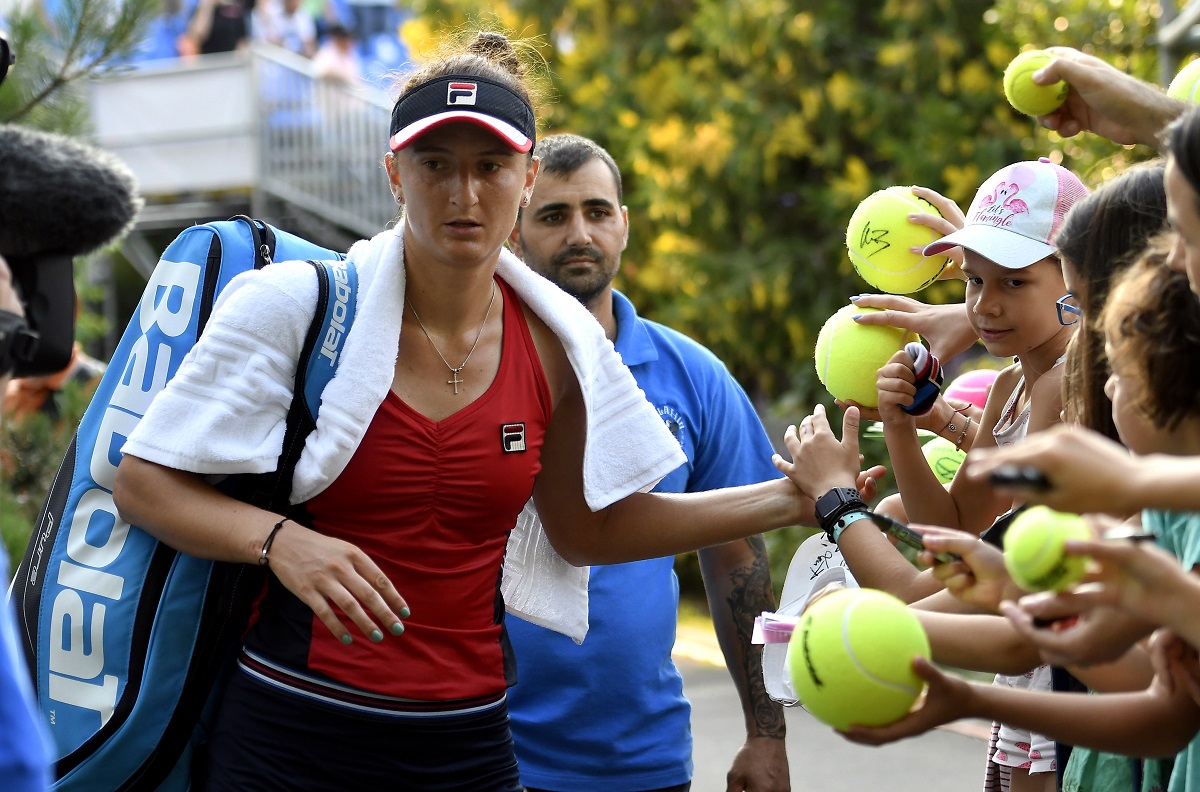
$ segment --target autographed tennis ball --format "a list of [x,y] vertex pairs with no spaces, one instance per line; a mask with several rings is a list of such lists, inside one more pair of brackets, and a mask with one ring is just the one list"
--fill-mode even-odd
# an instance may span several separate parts
[[[954,442],[942,437],[934,437],[923,445],[922,452],[931,469],[942,484],[947,484],[951,482],[966,457],[966,452],[955,448]],[[957,421],[965,421],[962,415],[956,415]]]
[[815,360],[818,379],[835,398],[845,401],[851,400],[865,407],[877,407],[876,371],[910,341],[918,340],[918,336],[903,329],[886,326],[860,325],[853,320],[853,315],[871,313],[878,309],[862,308],[852,304],[842,308],[827,320],[819,332],[815,352]]
[[908,221],[911,213],[941,215],[931,203],[913,194],[910,187],[894,186],[874,193],[859,203],[847,226],[846,241],[850,260],[861,277],[876,289],[895,294],[906,294],[920,290],[934,281],[946,266],[948,259],[942,256],[926,257],[909,249],[915,246],[923,247],[939,239],[941,235],[926,226]]
[[1032,75],[1045,66],[1053,59],[1051,55],[1043,50],[1033,50],[1020,53],[1010,63],[1004,72],[1003,81],[1003,88],[1005,95],[1012,106],[1020,112],[1032,116],[1041,116],[1049,114],[1060,107],[1067,98],[1069,87],[1066,82],[1060,81],[1049,86],[1036,85],[1032,80]]
[[1028,591],[1063,590],[1080,581],[1085,574],[1088,558],[1081,556],[1071,556],[1064,553],[1063,544],[1069,539],[1089,539],[1092,535],[1084,519],[1078,515],[1054,511],[1044,506],[1035,506],[1018,515],[1009,528],[1004,540],[1004,555],[1006,567],[1015,582]]
[[882,591],[870,589],[847,589],[828,594],[804,612],[789,642],[788,667],[797,696],[806,709],[824,723],[842,731],[853,725],[878,726],[892,723],[908,712],[925,685],[912,669],[914,657],[930,658],[930,643],[916,615],[899,599]]
[[1194,102],[1198,100],[1197,93],[1197,86],[1200,81],[1200,59],[1196,59],[1184,66],[1172,80],[1167,90],[1168,96],[1177,100],[1185,102]]

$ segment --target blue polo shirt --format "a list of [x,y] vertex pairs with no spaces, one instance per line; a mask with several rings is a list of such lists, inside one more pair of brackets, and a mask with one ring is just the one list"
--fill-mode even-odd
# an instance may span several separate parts
[[[505,621],[517,660],[519,684],[509,690],[509,707],[522,784],[534,788],[580,792],[649,790],[686,783],[693,776],[690,706],[683,695],[681,677],[671,658],[678,608],[678,584],[671,556],[638,562],[592,567],[589,588],[589,631],[583,644],[510,615]],[[640,318],[627,298],[614,290],[613,305],[618,327],[615,348],[684,450],[688,461],[660,482],[655,492],[694,492],[758,482],[780,476],[771,461],[773,450],[750,400],[719,359],[697,342],[663,325]]]

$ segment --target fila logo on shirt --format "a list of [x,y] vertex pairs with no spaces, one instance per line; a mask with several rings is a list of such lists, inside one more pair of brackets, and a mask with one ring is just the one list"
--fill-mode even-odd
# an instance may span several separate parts
[[526,451],[525,427],[524,421],[519,423],[513,423],[503,424],[501,428],[501,440],[502,448],[505,453],[514,453]]
[[450,82],[448,86],[447,106],[460,105],[467,105],[474,106],[476,103],[477,91],[477,84],[466,82]]

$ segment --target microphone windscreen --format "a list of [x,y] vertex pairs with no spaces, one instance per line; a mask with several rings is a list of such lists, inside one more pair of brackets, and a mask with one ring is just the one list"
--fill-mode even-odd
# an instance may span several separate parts
[[129,168],[109,153],[64,136],[11,125],[0,125],[0,253],[16,267],[22,259],[35,259],[45,254],[83,255],[97,249],[124,234],[131,226],[143,202],[136,194],[136,181]]

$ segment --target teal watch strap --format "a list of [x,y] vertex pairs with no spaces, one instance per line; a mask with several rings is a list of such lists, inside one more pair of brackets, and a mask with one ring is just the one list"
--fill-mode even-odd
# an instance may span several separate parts
[[836,544],[845,529],[852,524],[860,520],[870,519],[869,514],[861,510],[855,510],[847,513],[837,520],[833,528],[832,534],[833,540]]

